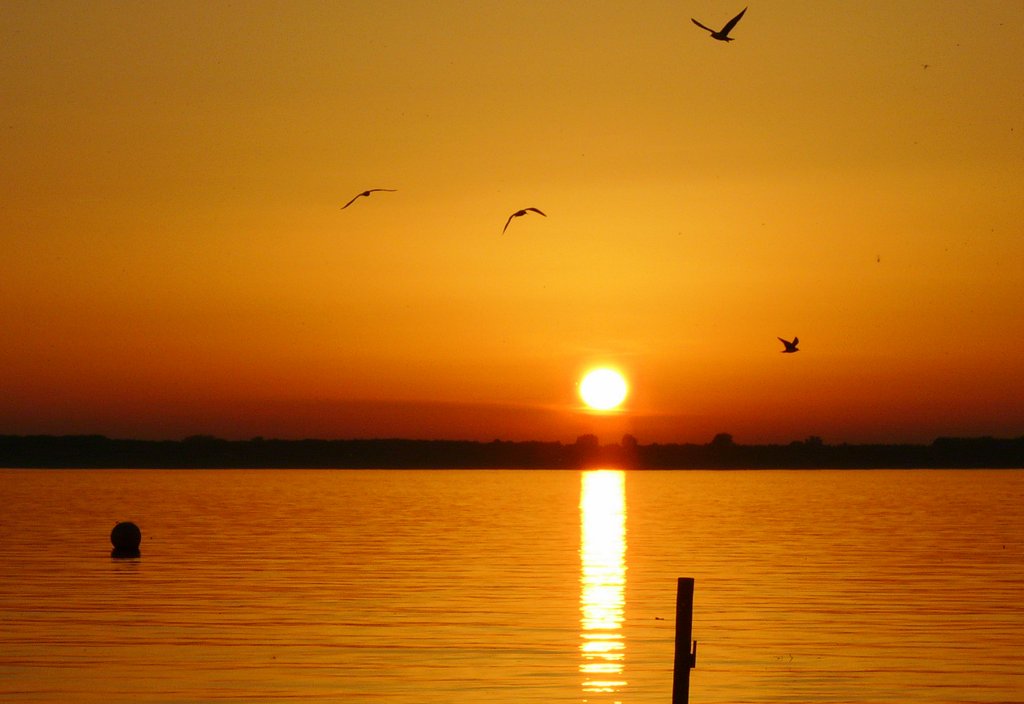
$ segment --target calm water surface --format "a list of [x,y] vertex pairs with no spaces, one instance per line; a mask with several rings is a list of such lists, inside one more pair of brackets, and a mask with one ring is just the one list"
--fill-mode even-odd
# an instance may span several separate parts
[[[297,702],[439,703],[608,702],[669,704],[671,697],[676,579],[695,577],[694,637],[699,641],[698,664],[691,677],[690,702],[1024,702],[1024,471],[619,472],[615,471],[0,471],[0,700],[7,702]],[[112,561],[108,534],[117,520],[135,520],[143,529],[142,558]]]

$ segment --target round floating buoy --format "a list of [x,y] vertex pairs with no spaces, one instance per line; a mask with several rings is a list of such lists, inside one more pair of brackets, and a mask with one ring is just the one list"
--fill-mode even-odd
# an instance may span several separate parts
[[140,556],[141,531],[135,523],[130,522],[120,522],[115,525],[111,532],[110,538],[114,548],[111,553],[111,556],[117,558],[131,558]]

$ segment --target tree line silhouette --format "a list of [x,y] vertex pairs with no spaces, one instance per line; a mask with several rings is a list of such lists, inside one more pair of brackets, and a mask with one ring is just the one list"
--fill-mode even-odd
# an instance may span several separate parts
[[263,439],[229,440],[202,434],[179,440],[112,439],[101,435],[0,435],[0,468],[367,468],[454,469],[471,468],[572,469],[598,467],[649,469],[795,469],[958,468],[1024,468],[1024,438],[939,438],[930,444],[827,444],[815,436],[785,444],[742,445],[735,442],[729,433],[720,433],[706,444],[641,444],[631,435],[624,436],[619,443],[601,444],[597,435],[581,435],[575,442],[419,440],[398,439],[300,440]]

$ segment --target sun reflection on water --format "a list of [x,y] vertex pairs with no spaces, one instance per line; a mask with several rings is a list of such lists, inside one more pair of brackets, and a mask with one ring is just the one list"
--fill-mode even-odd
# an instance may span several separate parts
[[624,471],[616,470],[582,471],[580,508],[581,526],[581,658],[580,671],[583,676],[582,686],[584,693],[616,693],[627,684],[623,676],[625,648],[621,631],[623,618],[626,563]]

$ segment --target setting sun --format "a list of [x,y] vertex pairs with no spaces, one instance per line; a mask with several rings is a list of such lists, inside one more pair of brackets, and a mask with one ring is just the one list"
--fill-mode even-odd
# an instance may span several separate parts
[[596,410],[611,410],[619,406],[627,395],[628,387],[626,380],[619,372],[608,368],[600,368],[589,371],[582,379],[579,386],[579,393],[586,406]]

